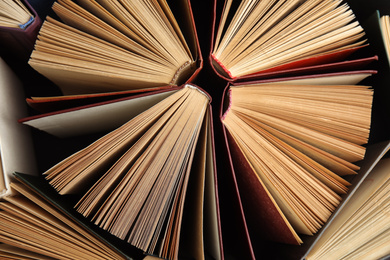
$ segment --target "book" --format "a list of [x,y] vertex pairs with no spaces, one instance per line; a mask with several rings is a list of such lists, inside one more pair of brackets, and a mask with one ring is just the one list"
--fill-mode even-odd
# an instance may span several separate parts
[[[132,118],[185,88],[196,88],[192,83],[201,82],[208,87],[218,106],[225,86],[229,82],[224,95],[224,106],[221,106],[222,114],[215,113],[213,118],[219,120],[229,107],[231,93],[230,89],[244,87],[248,85],[266,85],[278,88],[285,88],[309,84],[317,89],[324,88],[328,89],[330,85],[353,85],[362,84],[362,90],[365,86],[373,86],[375,90],[376,99],[374,115],[379,114],[384,118],[375,122],[376,127],[386,120],[385,110],[378,108],[378,96],[386,101],[386,96],[380,92],[376,80],[385,74],[380,68],[379,73],[370,65],[381,66],[385,60],[382,54],[377,47],[377,42],[371,38],[371,29],[362,24],[369,43],[368,45],[363,34],[361,43],[335,52],[320,54],[279,65],[251,74],[236,77],[232,77],[223,69],[224,64],[210,56],[212,66],[209,71],[202,71],[202,59],[194,26],[194,21],[207,24],[197,27],[202,29],[203,36],[212,28],[203,15],[210,13],[206,9],[194,10],[198,16],[193,17],[191,7],[188,1],[173,2],[167,1],[186,40],[191,39],[189,46],[193,53],[197,53],[193,67],[188,72],[178,69],[182,79],[177,82],[161,82],[145,89],[145,85],[137,84],[131,87],[125,86],[111,88],[110,77],[104,77],[104,86],[99,83],[94,85],[100,79],[89,75],[92,85],[85,84],[79,77],[72,77],[74,72],[70,73],[66,68],[54,66],[50,68],[50,72],[41,71],[64,88],[64,96],[53,96],[49,92],[45,97],[39,96],[30,97],[26,100],[35,110],[31,116],[23,117],[20,122],[35,127],[34,132],[39,134],[36,143],[43,155],[39,154],[46,164],[52,159],[46,154],[53,154],[58,157],[58,150],[67,150],[68,147],[50,143],[55,137],[51,137],[49,143],[43,143],[48,140],[39,139],[43,136],[55,135],[59,137],[66,143],[74,138],[85,141],[94,136],[94,132],[109,134],[115,131]],[[364,164],[371,163],[370,148],[369,146],[362,162],[348,164],[353,168],[350,175],[339,178],[336,173],[331,175],[340,182],[331,180],[332,187],[342,192],[336,200],[337,208],[333,207],[332,212],[327,214],[327,221],[321,224],[314,235],[303,235],[293,230],[293,225],[287,223],[288,219],[282,217],[277,205],[271,200],[262,185],[256,192],[264,194],[267,199],[259,201],[266,207],[258,208],[251,208],[249,204],[256,197],[249,193],[251,189],[246,190],[245,183],[245,173],[251,178],[253,170],[247,162],[234,139],[226,127],[221,137],[225,143],[217,143],[217,151],[222,167],[218,171],[219,182],[230,182],[220,190],[217,181],[215,163],[213,127],[221,125],[212,123],[212,114],[209,101],[207,110],[194,154],[193,165],[198,165],[199,156],[206,159],[209,170],[203,175],[211,180],[202,180],[202,174],[194,175],[195,170],[192,166],[188,181],[187,194],[192,194],[184,203],[179,245],[179,258],[188,258],[183,252],[192,252],[192,258],[200,259],[208,257],[208,252],[212,251],[213,258],[223,258],[231,249],[231,244],[222,244],[221,235],[233,241],[232,251],[237,244],[246,243],[239,251],[237,259],[271,258],[286,259],[300,259],[314,240],[321,236],[322,232],[332,225],[333,216],[345,209],[344,203],[361,183],[355,181],[360,178],[364,179],[368,171]],[[93,217],[98,218],[97,213],[93,216],[84,217],[82,213],[72,208],[81,200],[82,195],[87,193],[88,186],[92,186],[95,180],[90,179],[91,183],[87,185],[80,182],[80,188],[86,190],[75,194],[59,194],[46,179],[38,178],[39,182],[33,185],[35,179],[24,175],[16,174],[15,184],[21,183],[53,205],[53,197],[59,199],[54,202],[55,208],[60,209],[62,217],[70,215],[71,222],[82,223],[86,233],[90,234],[120,257],[153,259],[162,257],[161,252],[141,249],[122,239],[95,224]],[[46,22],[48,26],[42,32],[54,24],[68,29],[73,32],[81,32],[79,23],[77,29],[73,24],[78,19],[65,19],[72,14],[67,12],[73,8],[79,10],[84,14],[85,5],[101,6],[104,1],[65,1],[58,1],[54,8],[59,13],[58,18],[50,17]],[[31,257],[44,258],[40,247],[30,247],[34,252],[27,252],[25,241],[17,247],[6,244],[0,244],[1,258],[16,254],[21,259],[20,250]],[[239,221],[235,222],[219,223],[220,198],[226,207],[224,216],[220,216],[224,220],[237,216]],[[99,15],[95,12],[93,16],[88,15],[88,21],[94,21],[98,15],[100,21],[105,14],[112,18],[113,12],[106,12],[99,8],[104,14]],[[367,2],[361,1],[360,8],[365,9],[375,2],[386,2],[382,0],[375,0]],[[192,238],[198,242],[191,244],[196,248],[188,249],[190,245],[181,243],[181,241],[193,242]],[[209,7],[210,3],[196,2],[194,6]],[[202,213],[202,201],[210,203],[203,206],[211,214]],[[124,253],[119,252],[123,249],[136,249],[136,252]],[[271,233],[271,240],[279,241],[284,238],[283,243],[269,241],[270,236],[262,237]],[[242,1],[232,1],[231,10]],[[201,188],[203,181],[207,192],[202,195]],[[210,42],[207,38],[202,47],[208,48]],[[259,179],[254,177],[254,182],[247,187],[259,183]],[[75,54],[75,63],[80,64],[79,56]],[[208,224],[202,222],[199,215],[204,214],[204,219]],[[65,42],[60,48],[67,48],[69,43]],[[375,50],[375,54],[366,55],[370,50]],[[92,27],[91,23],[86,26],[89,31]],[[225,1],[213,1],[222,5]],[[260,223],[258,216],[266,220]],[[184,234],[197,234],[197,236],[189,235],[190,239]],[[109,168],[110,164],[97,169]],[[37,40],[37,46],[42,44],[41,40]],[[274,1],[276,6],[283,1]],[[70,208],[64,209],[63,206],[69,204]],[[360,17],[356,17],[359,22],[364,21]],[[370,88],[366,87],[367,92],[373,92]],[[220,78],[213,78],[216,72]],[[234,196],[222,197],[228,193]],[[193,215],[196,221],[187,217]],[[178,249],[172,249],[175,256]],[[69,78],[76,83],[68,83]],[[51,254],[59,254],[56,249]],[[47,191],[53,191],[53,194],[46,194]],[[375,155],[375,161],[381,156]],[[207,148],[200,148],[206,143]],[[230,19],[231,11],[226,17]],[[220,13],[215,16],[218,21]],[[116,44],[109,44],[119,48]],[[43,133],[35,129],[42,129]],[[376,131],[373,138],[377,138]],[[208,155],[201,155],[202,151]],[[200,177],[194,181],[195,176]],[[355,0],[354,5],[360,0]],[[272,229],[268,234],[267,229]],[[54,149],[46,149],[50,146]],[[62,20],[61,15],[66,17]],[[36,91],[29,89],[32,93]],[[265,228],[258,226],[262,224]],[[295,245],[302,242],[300,246]],[[387,132],[383,129],[387,137]],[[226,258],[230,258],[229,253]]]
[[[44,175],[49,184],[61,195],[73,194],[77,197],[76,210],[95,225],[124,241],[150,255],[168,259],[175,259],[179,257],[192,257],[203,260],[208,254],[217,259],[223,258],[220,230],[213,134],[211,116],[210,97],[202,90],[191,83],[178,87],[168,87],[164,90],[126,97],[110,101],[43,114],[37,120],[44,119],[39,123],[29,124],[36,128],[61,137],[86,134],[92,131],[109,131],[99,139],[45,171]],[[119,117],[127,118],[126,122],[115,122]],[[102,129],[111,123],[113,130]],[[75,174],[70,179],[69,173]]]
[[106,245],[106,241],[97,238],[87,229],[65,215],[57,208],[50,204],[46,200],[36,196],[27,188],[21,184],[15,176],[15,172],[25,172],[25,178],[37,177],[39,173],[35,155],[36,150],[33,142],[31,130],[28,126],[18,123],[19,119],[28,115],[23,84],[7,64],[0,58],[0,162],[0,215],[1,220],[0,245],[0,259],[67,259],[71,258],[76,259],[128,259],[114,248]]
[[169,4],[169,1],[109,1],[105,0],[93,1],[82,1],[60,0],[54,3],[52,9],[59,18],[47,17],[41,29],[32,54],[29,63],[34,69],[58,85],[65,95],[120,91],[132,89],[145,89],[159,87],[167,85],[181,85],[188,82],[196,76],[203,63],[193,18],[189,1],[184,1],[179,4]]
[[383,34],[383,38],[385,46],[386,53],[387,55],[387,59],[390,60],[390,19],[389,15],[382,15],[380,19],[381,25],[382,26],[381,29]]
[[[316,246],[318,240],[319,242],[328,229],[332,229],[333,221],[339,217],[337,216],[344,214],[345,211],[348,211],[348,204],[351,199],[365,180],[370,178],[370,175],[378,164],[383,158],[388,157],[389,144],[388,140],[367,145],[365,159],[357,163],[360,167],[358,174],[344,177],[351,183],[348,193],[341,195],[342,200],[336,211],[331,216],[328,221],[318,233],[312,236],[301,236],[304,242],[301,246],[297,246],[285,244],[281,244],[276,242],[271,242],[264,240],[257,240],[255,236],[251,236],[251,241],[253,248],[258,255],[266,255],[274,259],[308,259],[308,257]],[[332,245],[336,250],[338,246],[338,242]],[[385,257],[376,259],[387,259]]]
[[[276,78],[287,74],[298,75],[311,75],[312,71],[318,69],[324,72],[347,71],[349,62],[352,68],[363,60],[376,60],[374,56],[362,57],[361,49],[367,46],[364,30],[356,19],[348,4],[341,1],[325,1],[321,0],[305,1],[247,1],[237,2],[226,0],[221,10],[216,10],[218,14],[214,21],[214,29],[210,57],[212,67],[217,74],[226,80],[234,82],[245,81],[251,81],[266,78]],[[347,66],[340,71],[340,64]]]
[[0,144],[0,194],[4,194],[9,193],[9,183],[13,180],[13,171],[22,171],[34,175],[38,174],[36,162],[34,145],[29,127],[18,123],[19,119],[28,115],[28,109],[25,102],[25,95],[22,82],[5,62],[4,60],[0,58]]
[[32,16],[32,15],[28,8],[19,0],[16,0],[12,1],[3,1],[1,4],[1,20],[0,22],[1,26],[9,27],[12,28],[16,28],[25,27],[26,24],[31,20]]
[[21,0],[7,0],[1,2],[0,10],[0,46],[2,47],[1,56],[6,58],[11,62],[26,62],[30,56],[33,49],[36,38],[42,22],[36,12],[27,1]]
[[264,239],[282,243],[298,245],[303,242],[299,234],[312,235],[318,232],[341,202],[341,194],[347,193],[350,183],[341,176],[355,175],[359,168],[355,163],[362,160],[365,154],[365,145],[368,141],[370,130],[373,93],[371,87],[356,85],[318,84],[319,80],[311,78],[294,82],[250,83],[243,83],[227,86],[221,117],[229,158],[238,195],[242,203],[244,219],[247,223],[249,232],[252,236],[260,236]]
[[[365,9],[360,7],[362,6],[359,1],[352,1],[351,5],[357,13],[362,21],[362,26],[365,28],[366,34],[372,48],[378,56],[378,61],[375,66],[377,73],[375,76],[370,79],[370,84],[375,87],[375,99],[373,113],[375,123],[372,127],[371,143],[386,141],[388,138],[388,134],[389,125],[386,119],[388,117],[389,105],[388,100],[390,93],[387,86],[390,78],[389,77],[390,64],[388,61],[380,19],[383,14],[389,13],[389,7],[386,1],[375,1],[367,5]],[[378,10],[379,6],[381,11]],[[388,7],[386,9],[386,3]]]
[[[12,192],[0,199],[0,217],[1,221],[0,246],[0,255],[3,257],[16,257],[13,259],[131,259],[129,255],[130,250],[122,251],[112,245],[113,238],[103,238],[103,235],[81,221],[79,217],[72,212],[72,208],[60,198],[42,178],[25,174],[15,173],[15,176],[10,185]],[[137,252],[132,255],[137,257]],[[138,252],[138,256],[143,255]]]
[[355,191],[343,205],[343,210],[339,211],[332,219],[331,223],[321,234],[314,243],[306,255],[304,259],[338,259],[342,258],[355,259],[382,259],[390,254],[390,248],[388,236],[389,230],[389,219],[386,214],[388,209],[389,193],[390,162],[387,153],[389,146],[389,142],[383,142],[376,146],[381,145],[386,148],[381,156],[376,160],[378,161],[370,172],[362,181]]

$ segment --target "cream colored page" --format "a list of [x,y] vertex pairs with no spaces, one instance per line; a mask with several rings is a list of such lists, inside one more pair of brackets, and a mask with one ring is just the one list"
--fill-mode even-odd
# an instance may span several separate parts
[[309,78],[294,79],[288,80],[282,80],[276,82],[279,84],[293,84],[318,85],[355,85],[357,84],[364,79],[372,75],[368,73],[359,73],[357,74],[333,75]]
[[[54,207],[45,200],[26,187],[22,183],[13,182],[10,187],[15,191],[19,193],[27,199],[26,201],[20,203],[21,200],[14,196],[10,196],[6,197],[9,202],[25,210],[41,219],[47,223],[61,229],[61,226],[66,227],[67,231],[66,232],[70,235],[73,231],[75,236],[81,238],[80,240],[86,241],[90,248],[93,248],[93,251],[100,252],[100,254],[109,255],[116,259],[122,259],[121,255],[104,242],[98,237],[87,229],[79,225],[79,223]],[[46,218],[47,216],[51,216],[50,218]]]
[[380,20],[382,33],[383,41],[384,41],[385,49],[387,55],[387,59],[390,60],[390,16],[386,15],[385,15],[380,18]]
[[4,0],[0,2],[0,26],[3,26],[15,28],[19,28],[19,25],[27,23],[31,16],[31,14],[29,11],[20,0]]
[[[354,19],[354,15],[347,5],[342,5],[341,1],[325,0],[301,1],[297,0],[285,1],[270,1],[242,1],[240,5],[235,12],[234,18],[229,21],[230,26],[220,27],[216,39],[222,39],[214,51],[215,56],[234,77],[238,77],[254,73],[283,64],[323,54],[357,46],[363,43],[364,32],[360,25]],[[223,36],[221,33],[222,27],[224,29]]]
[[8,188],[8,184],[14,172],[19,172],[27,174],[37,174],[37,172],[33,145],[29,128],[19,123],[18,119],[25,117],[27,114],[27,109],[23,92],[23,88],[22,84],[4,61],[0,59],[0,141],[1,157],[5,184]]
[[309,260],[313,255],[317,251],[332,238],[339,228],[346,224],[347,221],[351,216],[368,198],[372,194],[388,179],[390,166],[390,158],[382,161],[381,160],[378,164],[354,194],[353,196],[345,206],[342,212],[338,214],[336,218],[332,221],[332,225],[331,225],[325,230],[320,239],[315,245],[308,255]]
[[25,122],[26,124],[60,137],[66,137],[73,136],[95,132],[111,130],[126,122],[139,113],[151,107],[172,93],[171,91],[163,93],[136,98],[118,102],[97,106],[87,108],[43,117]]

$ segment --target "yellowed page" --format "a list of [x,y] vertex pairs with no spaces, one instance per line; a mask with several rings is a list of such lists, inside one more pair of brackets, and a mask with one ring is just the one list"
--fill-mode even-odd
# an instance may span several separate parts
[[[341,242],[337,244],[337,247],[330,249],[333,240],[340,236],[342,231],[346,229],[350,226],[352,227],[352,223],[350,222],[361,207],[365,205],[372,195],[373,195],[384,185],[389,183],[389,179],[390,159],[382,159],[367,177],[350,199],[343,209],[332,222],[332,223],[324,232],[321,237],[310,251],[308,255],[307,259],[317,259],[316,257],[328,255],[331,252],[337,253],[339,252],[335,249],[342,250],[348,246],[352,246],[354,245],[351,239],[362,238],[365,242],[362,243],[356,242],[356,248],[357,248],[366,243],[367,238],[367,233],[363,236],[357,235],[366,228],[371,229],[372,233],[377,228],[387,227],[389,221],[385,221],[386,217],[383,219],[384,223],[380,224],[380,220],[376,220],[375,223],[368,223],[360,228],[351,238],[344,235],[344,239],[342,239],[348,243]],[[388,210],[388,206],[386,210],[385,208],[377,209],[381,212]],[[374,204],[379,205],[380,201],[376,201]],[[379,212],[374,214],[379,216]],[[326,247],[328,251],[323,251]],[[384,192],[388,194],[385,190]]]

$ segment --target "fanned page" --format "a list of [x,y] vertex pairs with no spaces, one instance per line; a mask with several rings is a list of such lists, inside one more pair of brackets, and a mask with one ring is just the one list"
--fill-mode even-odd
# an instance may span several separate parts
[[[365,147],[370,133],[371,111],[373,92],[370,87],[357,85],[294,85],[273,83],[271,84],[246,84],[230,87],[228,91],[229,100],[227,109],[222,118],[222,122],[255,175],[259,184],[263,187],[284,219],[296,238],[296,243],[301,243],[297,234],[313,235],[321,228],[341,201],[340,195],[346,193],[350,184],[341,176],[355,174],[359,167],[353,163],[364,159]],[[250,192],[250,187],[239,187],[244,192]],[[240,171],[236,171],[236,175],[241,175]],[[244,203],[250,205],[250,200]],[[278,239],[283,242],[283,236]],[[253,219],[257,216],[249,216]]]
[[0,26],[2,26],[12,28],[24,28],[34,16],[31,13],[21,0],[5,0],[0,2]]
[[[207,219],[202,211],[209,212],[203,205],[206,198],[210,201],[210,192],[204,193],[205,185],[210,185],[210,173],[214,178],[214,162],[211,156],[209,130],[210,125],[209,97],[199,89],[188,85],[172,94],[90,145],[62,161],[44,173],[46,179],[61,194],[78,194],[80,200],[75,206],[76,210],[101,228],[149,254],[169,259],[178,259],[181,243],[194,243],[202,245],[194,254],[206,257],[206,247],[203,242],[209,233],[200,229],[197,238],[187,234],[191,241],[182,241],[183,231],[192,229],[187,226],[202,227]],[[184,220],[183,213],[195,212],[193,217],[195,222]],[[188,200],[203,204],[197,206],[186,201]],[[211,222],[218,222],[214,214]],[[189,178],[196,180],[189,184]],[[218,226],[214,223],[213,228]]]
[[[251,83],[266,84],[276,82],[279,84],[284,84],[288,85],[292,84],[301,85],[299,84],[308,85],[306,84],[315,85],[333,85],[337,84],[342,85],[357,84],[367,78],[378,72],[374,70],[363,70],[361,71],[352,71],[345,73],[330,73],[316,74],[301,76],[284,77],[280,78],[259,80],[258,81],[254,81]],[[247,82],[241,82],[234,85],[243,85],[247,84]]]
[[166,85],[181,85],[195,70],[197,65],[195,60],[198,54],[189,48],[177,22],[165,1],[138,1],[107,0],[85,1],[60,0],[55,2],[52,9],[59,16],[60,22],[48,16],[41,29],[39,36],[29,62],[32,67],[58,85],[65,94],[95,93],[133,89],[143,89]]
[[379,162],[364,180],[357,190],[345,205],[345,209],[336,216],[329,227],[323,233],[305,259],[340,259],[344,258],[353,259],[382,259],[390,254],[390,242],[388,238],[390,234],[390,218],[388,217],[390,194],[390,159],[386,157],[381,159]]
[[27,0],[3,0],[0,4],[0,56],[10,64],[26,65],[32,51],[40,28],[41,28],[42,22],[37,13]]
[[72,219],[63,214],[60,210],[56,208],[22,184],[17,182],[11,183],[12,195],[4,197],[0,203],[0,222],[1,228],[0,241],[4,243],[0,247],[1,254],[9,256],[12,254],[18,256],[14,259],[123,259],[127,258],[115,250],[108,246],[93,234],[80,225]]
[[381,30],[384,43],[385,47],[385,50],[387,55],[387,59],[390,64],[390,16],[388,15],[382,15],[380,18]]
[[[313,65],[318,65],[318,62],[329,62],[329,57],[345,59],[342,53],[363,45],[365,41],[363,29],[356,20],[354,15],[347,4],[340,0],[311,0],[307,1],[295,0],[291,1],[283,0],[269,0],[263,1],[247,0],[239,2],[230,0],[225,2],[225,7],[222,11],[220,22],[216,30],[212,53],[214,67],[222,75],[230,79],[234,79],[248,76],[280,67],[286,69],[295,69],[305,65],[310,58]],[[292,66],[282,67],[287,64]]]
[[52,258],[44,256],[44,255],[32,252],[25,249],[18,248],[18,247],[5,244],[0,244],[0,257],[2,257],[5,259],[26,259],[28,260],[33,259],[52,260]]

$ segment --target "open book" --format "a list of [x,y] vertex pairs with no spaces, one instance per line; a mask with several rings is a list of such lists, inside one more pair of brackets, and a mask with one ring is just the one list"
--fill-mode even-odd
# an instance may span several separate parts
[[[219,260],[222,256],[215,170],[213,135],[210,102],[209,96],[196,86],[188,84],[180,87],[169,87],[163,90],[135,95],[114,100],[45,114],[23,122],[46,132],[59,136],[80,135],[92,131],[108,131],[108,133],[88,146],[55,165],[43,174],[60,195],[75,194],[79,201],[74,205],[77,211],[100,228],[138,248],[147,254],[169,259],[176,259],[180,256],[204,259],[207,254]],[[106,130],[107,125],[114,129]]]
[[6,0],[0,2],[0,45],[2,49],[0,53],[3,57],[7,57],[7,60],[13,61],[21,61],[26,62],[30,56],[33,49],[36,38],[42,22],[35,11],[26,0]]
[[23,2],[19,0],[11,0],[9,1],[2,1],[0,4],[0,15],[1,13],[0,20],[0,25],[3,26],[13,28],[22,28],[27,27],[28,24],[31,19],[33,19],[33,16],[29,9],[25,6]]
[[320,78],[286,82],[239,84],[227,86],[223,112],[221,119],[224,126],[227,147],[230,153],[230,159],[237,184],[238,193],[241,198],[244,213],[250,232],[269,240],[292,244],[302,244],[299,234],[313,235],[320,229],[340,203],[341,199],[340,195],[346,193],[350,184],[340,176],[354,175],[359,168],[353,163],[364,159],[365,147],[370,133],[371,111],[373,92],[370,87],[355,85],[357,81],[344,81],[343,85],[320,84]]
[[388,215],[390,195],[390,161],[387,152],[389,148],[389,142],[377,143],[376,147],[384,147],[384,154],[377,158],[378,162],[354,192],[343,205],[342,209],[333,217],[330,223],[327,227],[321,234],[306,255],[305,259],[340,259],[344,258],[353,259],[382,259],[390,254],[390,243],[389,239],[390,231],[390,219]]
[[[0,258],[9,259],[47,259],[129,259],[129,256],[112,245],[102,238],[97,232],[93,232],[71,212],[64,202],[57,199],[51,195],[54,191],[49,190],[51,187],[40,178],[33,176],[16,173],[14,180],[10,185],[11,194],[2,197],[0,201],[0,225],[2,231],[0,235]],[[114,240],[111,237],[110,242]]]
[[202,64],[201,56],[189,0],[169,5],[167,1],[110,1],[106,0],[82,1],[59,0],[55,2],[52,8],[60,20],[48,17],[42,27],[29,63],[36,70],[58,85],[64,94],[73,94],[118,91],[138,88],[145,89],[168,85],[181,85],[196,75]]
[[254,1],[250,0],[240,1],[226,0],[220,15],[216,18],[212,43],[211,58],[212,65],[216,73],[227,80],[232,81],[254,80],[261,78],[279,77],[291,74],[298,75],[310,75],[313,70],[324,72],[334,72],[343,68],[353,67],[373,58],[353,58],[349,60],[347,58],[365,46],[364,31],[347,4],[340,0],[278,1]]
[[0,59],[0,166],[0,210],[1,228],[0,241],[0,259],[67,259],[71,258],[76,259],[127,259],[123,255],[97,237],[90,231],[67,216],[57,207],[47,202],[45,198],[39,197],[27,187],[20,183],[15,176],[15,172],[25,172],[25,178],[37,178],[38,172],[31,130],[28,126],[19,123],[18,120],[28,115],[22,83],[4,61]]

